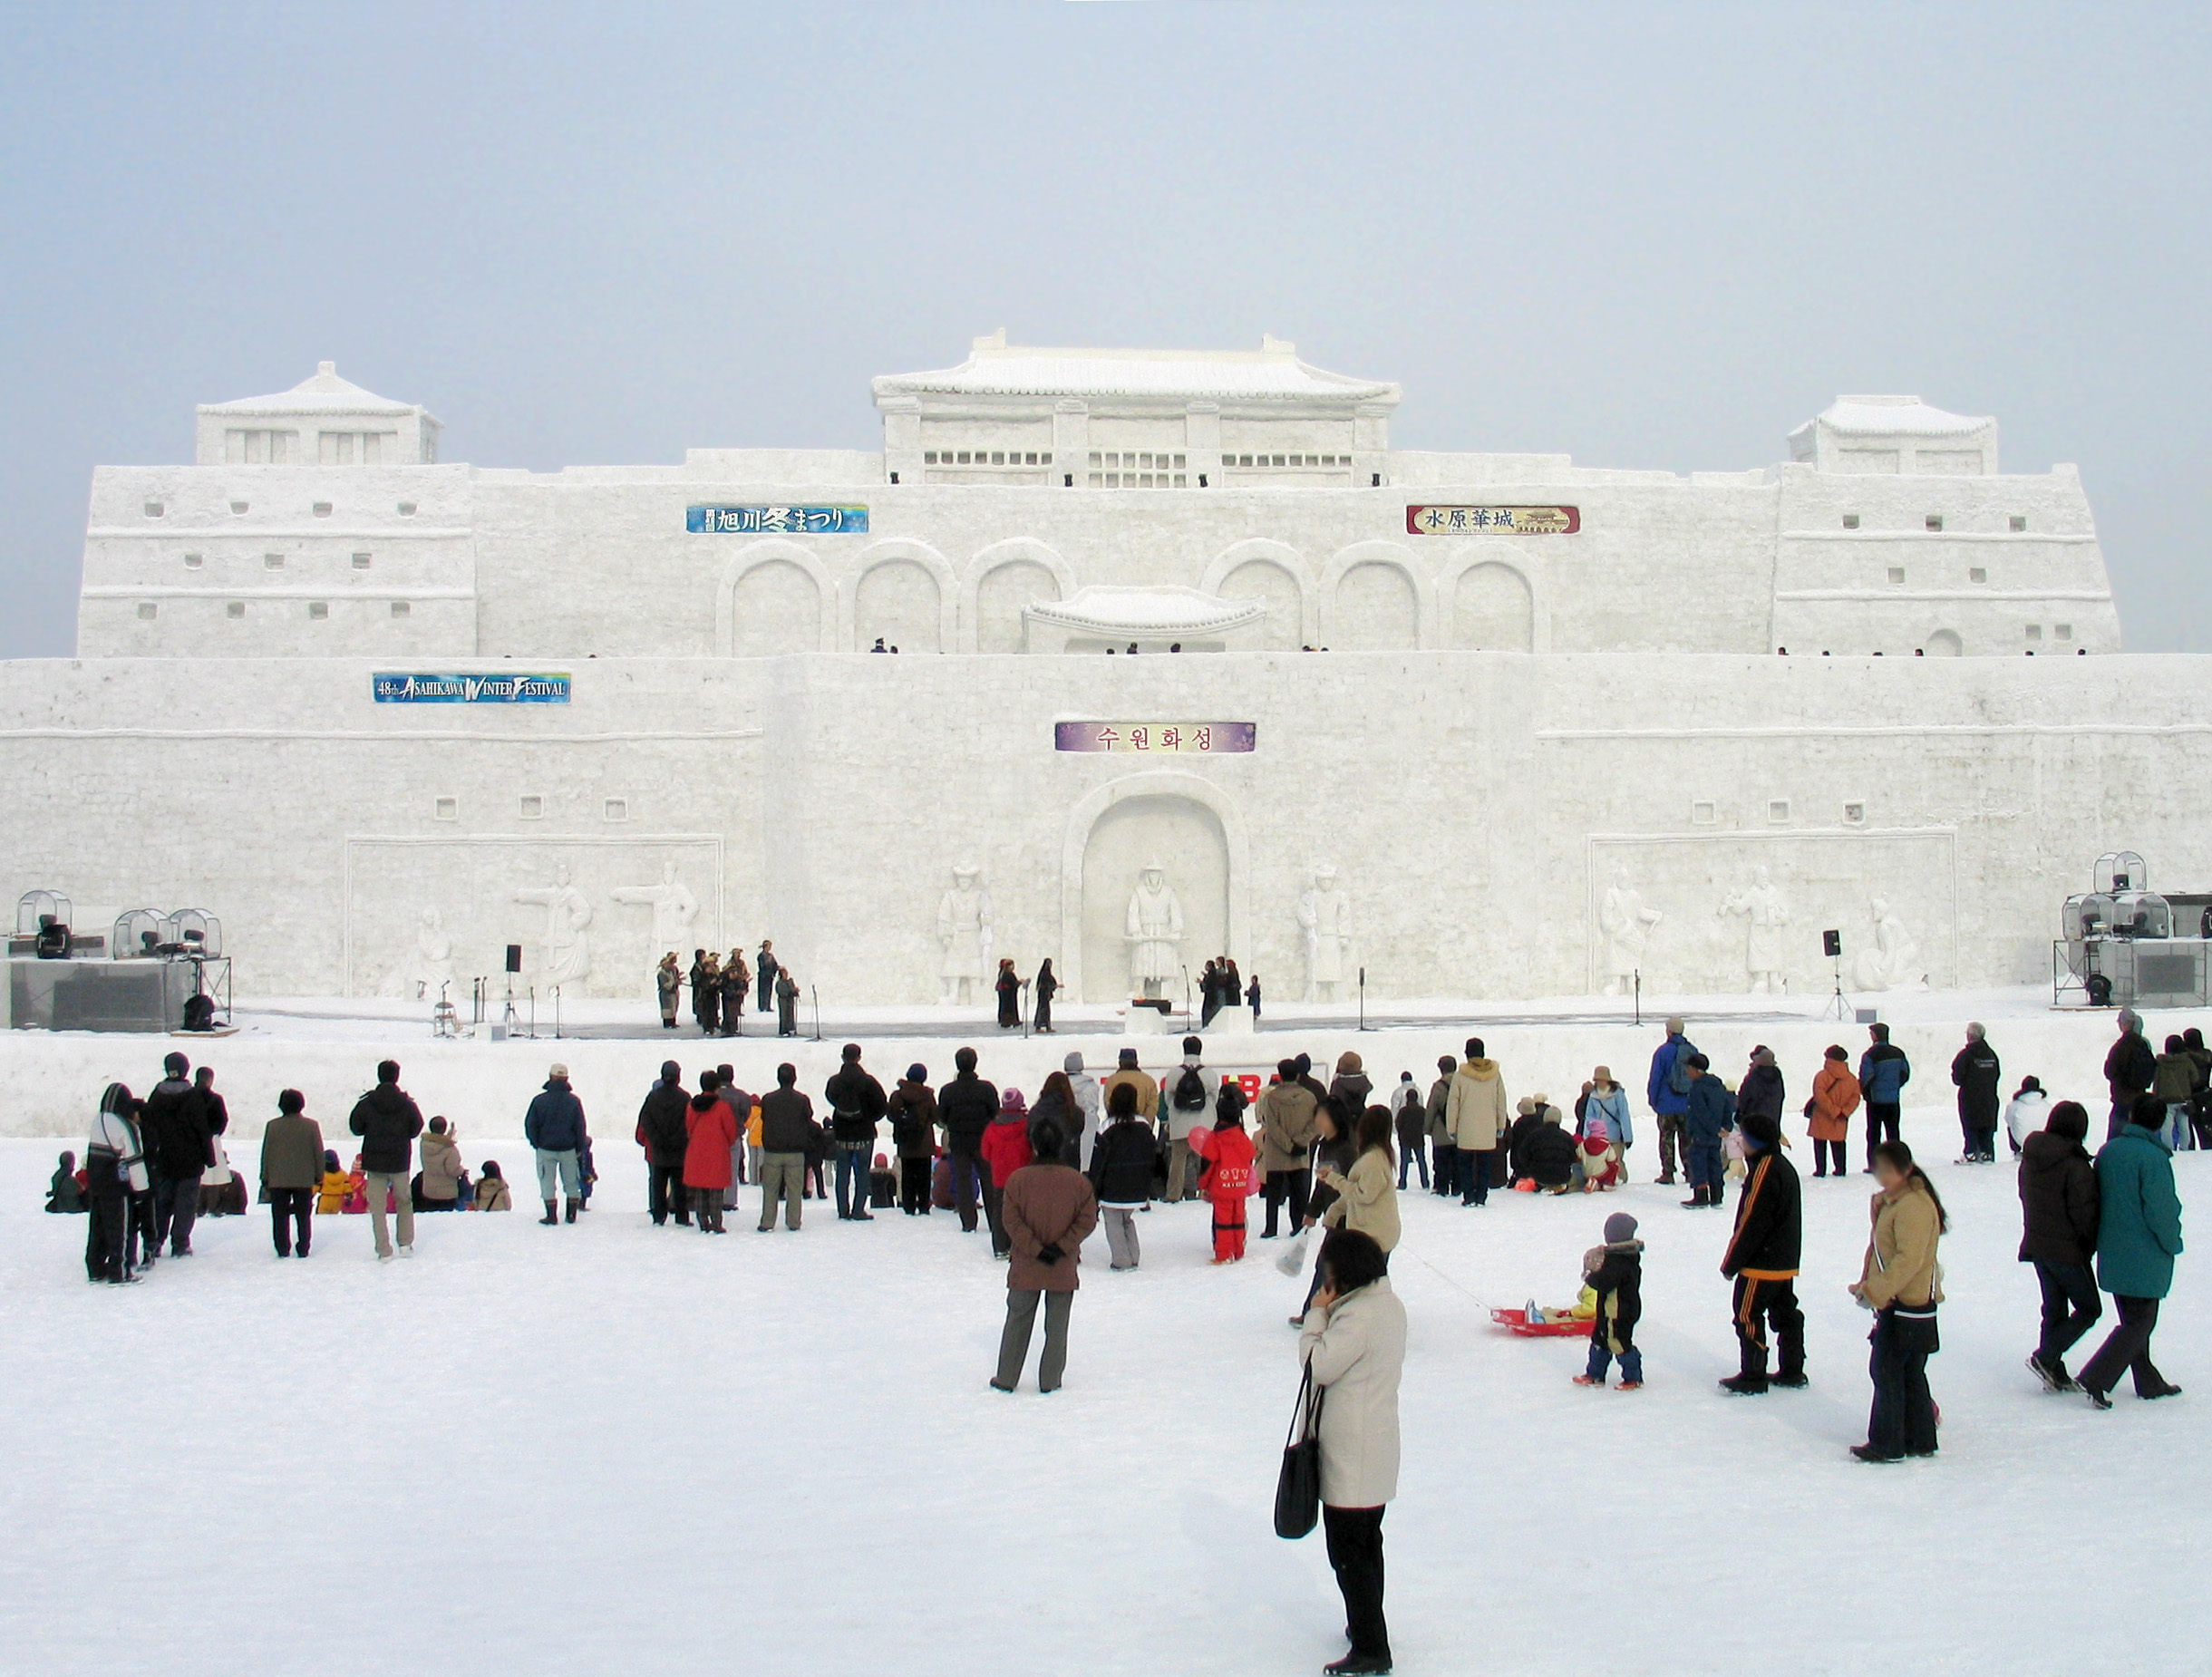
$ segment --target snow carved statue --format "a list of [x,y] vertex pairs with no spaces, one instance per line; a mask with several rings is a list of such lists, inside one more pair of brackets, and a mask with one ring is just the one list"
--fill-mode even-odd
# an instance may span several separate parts
[[1874,926],[1872,944],[1859,953],[1855,964],[1856,986],[1862,991],[1877,992],[1929,988],[1917,943],[1885,899],[1877,897],[1869,905]]
[[526,887],[514,892],[515,902],[544,906],[547,912],[545,943],[547,951],[541,973],[544,982],[558,989],[580,984],[591,969],[587,930],[593,914],[587,899],[571,882],[570,871],[566,862],[556,863],[553,886],[547,887]]
[[1349,896],[1337,886],[1337,868],[1324,862],[1313,869],[1310,887],[1299,898],[1296,916],[1304,932],[1307,966],[1306,1001],[1334,1002],[1335,986],[1344,981],[1351,934]]
[[1743,915],[1747,921],[1746,963],[1751,993],[1783,994],[1787,988],[1785,974],[1785,930],[1790,921],[1789,906],[1780,890],[1772,884],[1769,869],[1763,865],[1754,868],[1752,885],[1725,899],[1719,911],[1724,916]]
[[1606,979],[1604,994],[1610,995],[1625,994],[1635,983],[1650,937],[1663,917],[1660,912],[1647,906],[1640,893],[1630,885],[1625,868],[1616,868],[1614,879],[1600,903],[1598,921],[1604,944]]
[[1166,883],[1163,867],[1156,862],[1145,865],[1126,911],[1124,940],[1130,950],[1130,974],[1134,996],[1157,999],[1168,994],[1168,984],[1180,974],[1179,945],[1185,931],[1183,913],[1174,890]]
[[650,906],[653,910],[653,944],[657,955],[674,950],[683,956],[692,936],[692,930],[699,910],[698,900],[678,877],[678,863],[673,858],[665,862],[660,885],[616,887],[612,895],[616,904]]
[[979,869],[972,863],[963,863],[953,869],[954,885],[941,896],[936,916],[936,934],[941,948],[939,969],[942,1003],[966,1005],[982,994],[982,984],[991,969],[993,941],[990,899],[979,882]]
[[[440,1000],[442,988],[456,983],[451,938],[442,926],[441,914],[435,906],[425,906],[420,911],[413,955],[390,975],[383,985],[384,995],[412,1000]],[[449,990],[443,999],[451,999]]]

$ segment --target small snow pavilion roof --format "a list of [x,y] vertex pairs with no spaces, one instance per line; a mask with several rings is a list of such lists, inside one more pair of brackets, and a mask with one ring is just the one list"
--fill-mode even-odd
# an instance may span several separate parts
[[200,412],[213,414],[388,413],[399,415],[420,412],[416,405],[379,396],[337,375],[334,362],[320,362],[316,373],[287,391],[201,406]]
[[1139,398],[1150,400],[1206,399],[1247,402],[1398,402],[1402,393],[1395,383],[1357,379],[1314,367],[1296,357],[1295,344],[1268,336],[1258,351],[1043,348],[1006,344],[1004,330],[975,342],[970,357],[958,366],[944,370],[880,376],[872,381],[876,396],[921,395]]
[[1800,430],[1808,430],[1814,423],[1823,424],[1837,433],[1849,435],[1885,435],[1963,436],[1980,431],[1994,422],[1990,416],[1964,416],[1934,407],[1916,395],[1839,395],[1832,405]]

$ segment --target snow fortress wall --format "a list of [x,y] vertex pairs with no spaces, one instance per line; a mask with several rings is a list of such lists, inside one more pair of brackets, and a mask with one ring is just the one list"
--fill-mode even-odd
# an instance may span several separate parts
[[[2058,906],[2105,849],[2139,849],[2168,889],[2212,882],[2212,847],[2193,790],[2212,782],[2212,660],[2187,657],[1921,659],[1711,654],[1252,652],[1214,656],[434,659],[419,673],[566,676],[566,703],[378,703],[374,677],[410,665],[369,658],[51,661],[0,664],[7,892],[56,887],[80,905],[204,906],[222,916],[241,994],[413,994],[424,973],[500,974],[504,945],[524,945],[526,982],[546,982],[558,954],[555,915],[580,920],[588,994],[638,996],[678,920],[682,953],[771,937],[797,974],[835,1004],[936,1001],[943,966],[938,918],[956,866],[979,868],[995,949],[1029,973],[1049,955],[1074,996],[1102,1003],[1129,995],[1124,918],[1140,868],[1159,861],[1184,911],[1183,963],[1227,951],[1280,999],[1302,992],[1310,952],[1298,911],[1321,864],[1336,868],[1344,973],[1365,966],[1371,995],[1496,998],[1594,991],[1609,977],[1608,896],[1632,893],[1648,916],[1637,960],[1647,994],[1744,991],[1763,947],[1796,993],[1829,989],[1820,931],[1842,930],[1849,988],[1883,919],[1901,985],[1996,985],[2047,978]],[[1250,751],[1192,751],[1197,729],[1249,723]],[[673,881],[687,901],[665,909],[636,894]],[[1766,926],[1748,912],[1764,869]]]

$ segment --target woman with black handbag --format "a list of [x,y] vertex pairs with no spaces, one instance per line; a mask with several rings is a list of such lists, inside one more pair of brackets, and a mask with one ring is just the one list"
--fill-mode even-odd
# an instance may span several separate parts
[[1328,1235],[1316,1263],[1321,1284],[1309,1307],[1300,1337],[1300,1356],[1314,1390],[1309,1411],[1302,1393],[1303,1434],[1285,1455],[1284,1484],[1278,1488],[1277,1530],[1292,1536],[1312,1529],[1310,1511],[1299,1528],[1294,1506],[1301,1482],[1316,1464],[1318,1499],[1331,1562],[1343,1596],[1351,1648],[1347,1656],[1323,1668],[1334,1677],[1369,1677],[1392,1670],[1383,1605],[1384,1580],[1382,1527],[1385,1506],[1395,1494],[1400,1458],[1398,1397],[1406,1343],[1406,1316],[1387,1279],[1387,1257],[1368,1234],[1340,1228]]
[[1935,1407],[1926,1379],[1926,1359],[1939,1349],[1936,1308],[1942,1297],[1938,1245],[1948,1221],[1940,1199],[1905,1142],[1886,1140],[1875,1149],[1874,1168],[1878,1187],[1872,1203],[1873,1227],[1860,1281],[1848,1289],[1862,1305],[1877,1313],[1870,1367],[1874,1391],[1868,1440],[1851,1450],[1863,1462],[1889,1462],[1936,1454],[1937,1432]]

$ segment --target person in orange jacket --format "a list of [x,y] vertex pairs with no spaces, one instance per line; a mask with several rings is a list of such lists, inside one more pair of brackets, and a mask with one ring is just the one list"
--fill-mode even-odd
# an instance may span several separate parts
[[1211,1130],[1194,1129],[1188,1138],[1189,1149],[1205,1161],[1200,1187],[1213,1207],[1214,1263],[1223,1264],[1240,1260],[1246,1255],[1247,1204],[1255,1186],[1256,1145],[1244,1126],[1245,1096],[1237,1084],[1225,1081],[1216,1100],[1216,1123]]

